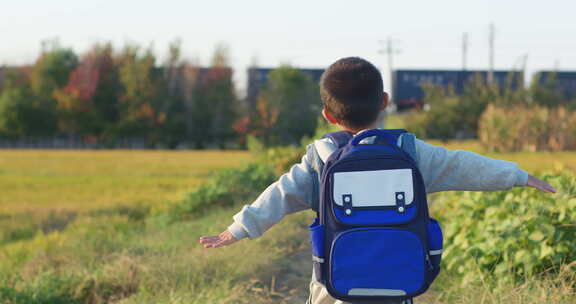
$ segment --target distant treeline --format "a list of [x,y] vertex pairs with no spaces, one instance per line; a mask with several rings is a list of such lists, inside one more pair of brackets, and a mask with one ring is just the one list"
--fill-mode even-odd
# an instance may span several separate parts
[[117,50],[110,44],[97,44],[80,56],[71,49],[63,47],[56,41],[44,43],[42,52],[32,66],[2,69],[0,92],[0,140],[9,141],[54,138],[77,138],[100,147],[116,147],[121,142],[131,138],[144,141],[146,147],[174,148],[182,144],[192,148],[218,147],[223,148],[242,147],[248,135],[253,135],[269,145],[298,143],[303,136],[314,134],[319,108],[318,89],[310,77],[294,68],[282,67],[270,73],[266,87],[261,90],[255,103],[241,102],[235,92],[227,47],[221,44],[216,47],[209,67],[201,67],[181,59],[180,41],[171,42],[166,62],[159,62],[151,49],[133,45]]

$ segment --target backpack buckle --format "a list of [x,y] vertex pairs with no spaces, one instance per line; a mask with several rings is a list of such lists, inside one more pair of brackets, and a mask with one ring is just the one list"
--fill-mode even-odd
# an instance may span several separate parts
[[395,197],[397,210],[400,214],[401,213],[405,212],[405,192],[395,192]]
[[342,195],[342,199],[344,210],[344,214],[348,216],[352,215],[352,194],[344,194]]

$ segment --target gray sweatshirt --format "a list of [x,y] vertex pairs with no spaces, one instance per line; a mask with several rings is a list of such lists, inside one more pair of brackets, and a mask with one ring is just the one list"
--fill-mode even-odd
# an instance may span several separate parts
[[[445,148],[432,145],[416,139],[417,164],[420,170],[428,193],[451,190],[489,191],[510,189],[515,186],[526,186],[528,178],[528,173],[516,167],[516,163],[488,158],[472,152],[459,150],[449,150]],[[238,240],[247,237],[252,239],[258,237],[288,214],[311,208],[313,180],[311,163],[306,154],[299,164],[294,165],[290,171],[281,176],[279,180],[270,185],[251,205],[246,205],[233,217],[234,223],[227,228]],[[316,140],[314,144],[322,160],[326,160],[331,153],[336,150],[336,146],[328,139]]]

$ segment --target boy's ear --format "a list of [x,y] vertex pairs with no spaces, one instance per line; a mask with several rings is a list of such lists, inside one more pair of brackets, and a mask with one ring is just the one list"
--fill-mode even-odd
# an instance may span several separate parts
[[331,115],[324,107],[322,110],[322,114],[323,116],[329,123],[334,124],[338,124],[338,121],[333,117]]
[[389,97],[388,93],[384,92],[383,93],[383,102],[381,108],[381,110],[384,110],[388,105],[389,101]]

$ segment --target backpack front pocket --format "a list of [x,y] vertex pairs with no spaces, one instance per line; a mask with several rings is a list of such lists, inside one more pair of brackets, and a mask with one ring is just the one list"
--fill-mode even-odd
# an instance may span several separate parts
[[413,170],[409,168],[400,168],[398,169],[370,170],[362,171],[337,172],[333,173],[333,183],[331,197],[333,211],[336,218],[340,223],[351,226],[364,226],[393,225],[402,224],[412,220],[417,213],[417,207],[415,201],[413,175]]
[[328,280],[328,289],[342,297],[358,296],[375,297],[400,297],[414,295],[426,288],[426,274],[427,268],[425,249],[419,237],[412,232],[392,229],[364,228],[346,231],[336,237],[331,247]]

